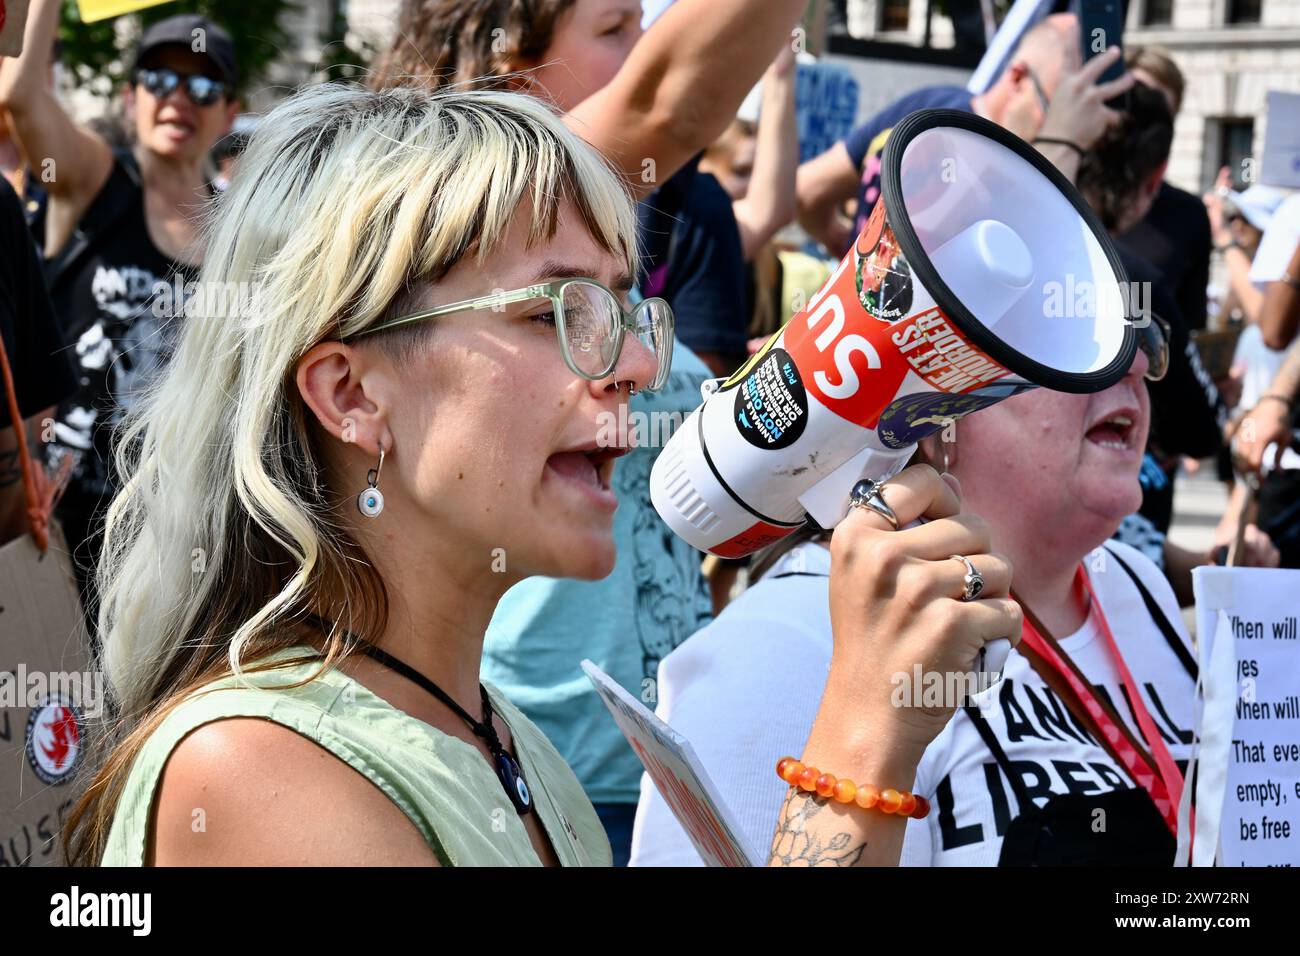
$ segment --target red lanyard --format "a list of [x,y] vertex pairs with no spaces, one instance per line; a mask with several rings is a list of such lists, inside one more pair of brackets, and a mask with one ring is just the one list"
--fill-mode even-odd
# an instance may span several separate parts
[[1154,773],[1097,698],[1091,686],[1081,679],[1075,669],[1065,664],[1055,646],[1044,639],[1025,616],[1021,638],[1066,681],[1113,747],[1133,779],[1147,791],[1172,832],[1177,833],[1177,812],[1183,784],[1183,778],[1139,694],[1137,686],[1119,650],[1087,573],[1081,564],[1078,572],[1090,597],[1090,614],[1094,615],[1126,688],[1141,732],[1157,766]]

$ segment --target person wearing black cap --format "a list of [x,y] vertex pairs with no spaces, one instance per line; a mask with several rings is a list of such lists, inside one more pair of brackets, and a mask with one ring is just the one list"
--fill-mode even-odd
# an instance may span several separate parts
[[[63,456],[74,455],[72,479],[58,509],[84,587],[99,550],[102,512],[113,492],[111,437],[124,412],[167,356],[181,299],[172,290],[192,290],[199,260],[200,216],[213,191],[203,168],[210,149],[229,130],[240,105],[234,94],[237,78],[233,41],[224,30],[198,15],[175,16],[151,25],[140,37],[123,97],[126,119],[135,136],[133,149],[114,151],[98,134],[74,122],[44,83],[45,62],[40,52],[49,50],[58,25],[59,0],[33,0],[21,57],[0,61],[0,109],[7,109],[18,141],[49,194],[45,211],[33,228],[44,237],[45,276],[57,318],[79,366],[79,390],[60,407],[48,453],[56,465]],[[94,619],[94,596],[85,593],[88,618]]]

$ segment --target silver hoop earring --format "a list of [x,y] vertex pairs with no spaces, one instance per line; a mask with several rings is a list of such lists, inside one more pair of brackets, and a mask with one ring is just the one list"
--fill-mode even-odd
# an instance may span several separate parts
[[384,497],[377,486],[385,455],[382,445],[379,450],[379,460],[378,467],[367,471],[367,487],[358,495],[357,502],[359,510],[364,516],[372,518],[379,516],[382,512],[384,507]]

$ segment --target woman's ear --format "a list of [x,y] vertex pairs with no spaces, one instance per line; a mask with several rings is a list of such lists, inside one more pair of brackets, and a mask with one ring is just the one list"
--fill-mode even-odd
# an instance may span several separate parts
[[949,430],[949,425],[922,439],[919,444],[920,453],[928,463],[937,470],[941,472],[951,471],[957,465],[957,442],[953,440],[945,440],[944,436]]
[[377,455],[381,446],[387,451],[392,449],[392,437],[387,424],[385,410],[366,390],[364,380],[367,369],[365,358],[356,348],[336,341],[321,343],[309,350],[297,363],[295,379],[300,395],[323,429],[344,443],[355,444],[369,454]]

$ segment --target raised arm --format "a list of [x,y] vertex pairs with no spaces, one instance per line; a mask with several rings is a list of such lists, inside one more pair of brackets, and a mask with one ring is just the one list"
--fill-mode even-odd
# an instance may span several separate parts
[[745,260],[749,261],[781,228],[794,219],[796,210],[795,185],[799,154],[799,144],[795,113],[796,71],[793,51],[787,46],[768,70],[763,79],[761,112],[758,127],[754,164],[748,190],[743,198],[733,203]]
[[1252,469],[1259,470],[1262,464],[1264,453],[1269,445],[1276,442],[1283,446],[1289,442],[1292,431],[1290,421],[1296,402],[1300,397],[1300,338],[1290,346],[1282,364],[1268,389],[1255,406],[1241,421],[1234,438],[1234,448]]
[[791,43],[791,33],[805,7],[807,0],[681,0],[671,5],[638,42],[612,82],[576,106],[566,117],[571,127],[621,169],[638,195],[648,194],[724,131],[744,98],[783,44]]
[[1132,73],[1125,73],[1117,79],[1102,83],[1100,79],[1105,70],[1120,58],[1120,47],[1110,47],[1103,53],[1090,59],[1076,71],[1064,73],[1059,81],[1040,130],[1035,136],[1034,145],[1071,183],[1076,180],[1082,155],[1100,140],[1108,129],[1120,122],[1123,114],[1105,105],[1107,101],[1129,90],[1135,81]]
[[851,225],[841,211],[844,203],[856,195],[860,179],[860,170],[851,157],[845,142],[841,141],[822,154],[801,164],[797,169],[796,182],[797,217],[799,223],[809,235],[835,256],[842,254],[852,240]]
[[1269,283],[1264,293],[1259,315],[1260,330],[1265,344],[1270,348],[1277,350],[1286,349],[1295,340],[1300,323],[1300,244],[1298,244],[1281,279]]
[[[51,210],[51,219],[77,220],[106,180],[112,168],[112,154],[106,143],[98,136],[73,122],[49,88],[47,78],[50,56],[57,30],[60,7],[59,0],[33,0],[26,28],[22,53],[19,57],[0,59],[0,108],[8,111],[13,129],[33,174],[49,193],[52,204],[63,208]],[[47,254],[53,250],[47,240]]]
[[1222,253],[1227,274],[1229,291],[1235,295],[1248,323],[1259,323],[1264,294],[1249,279],[1252,257],[1238,242],[1225,218],[1223,192],[1231,187],[1231,178],[1228,168],[1222,167],[1212,189],[1202,196],[1211,227],[1211,240],[1215,249]]

